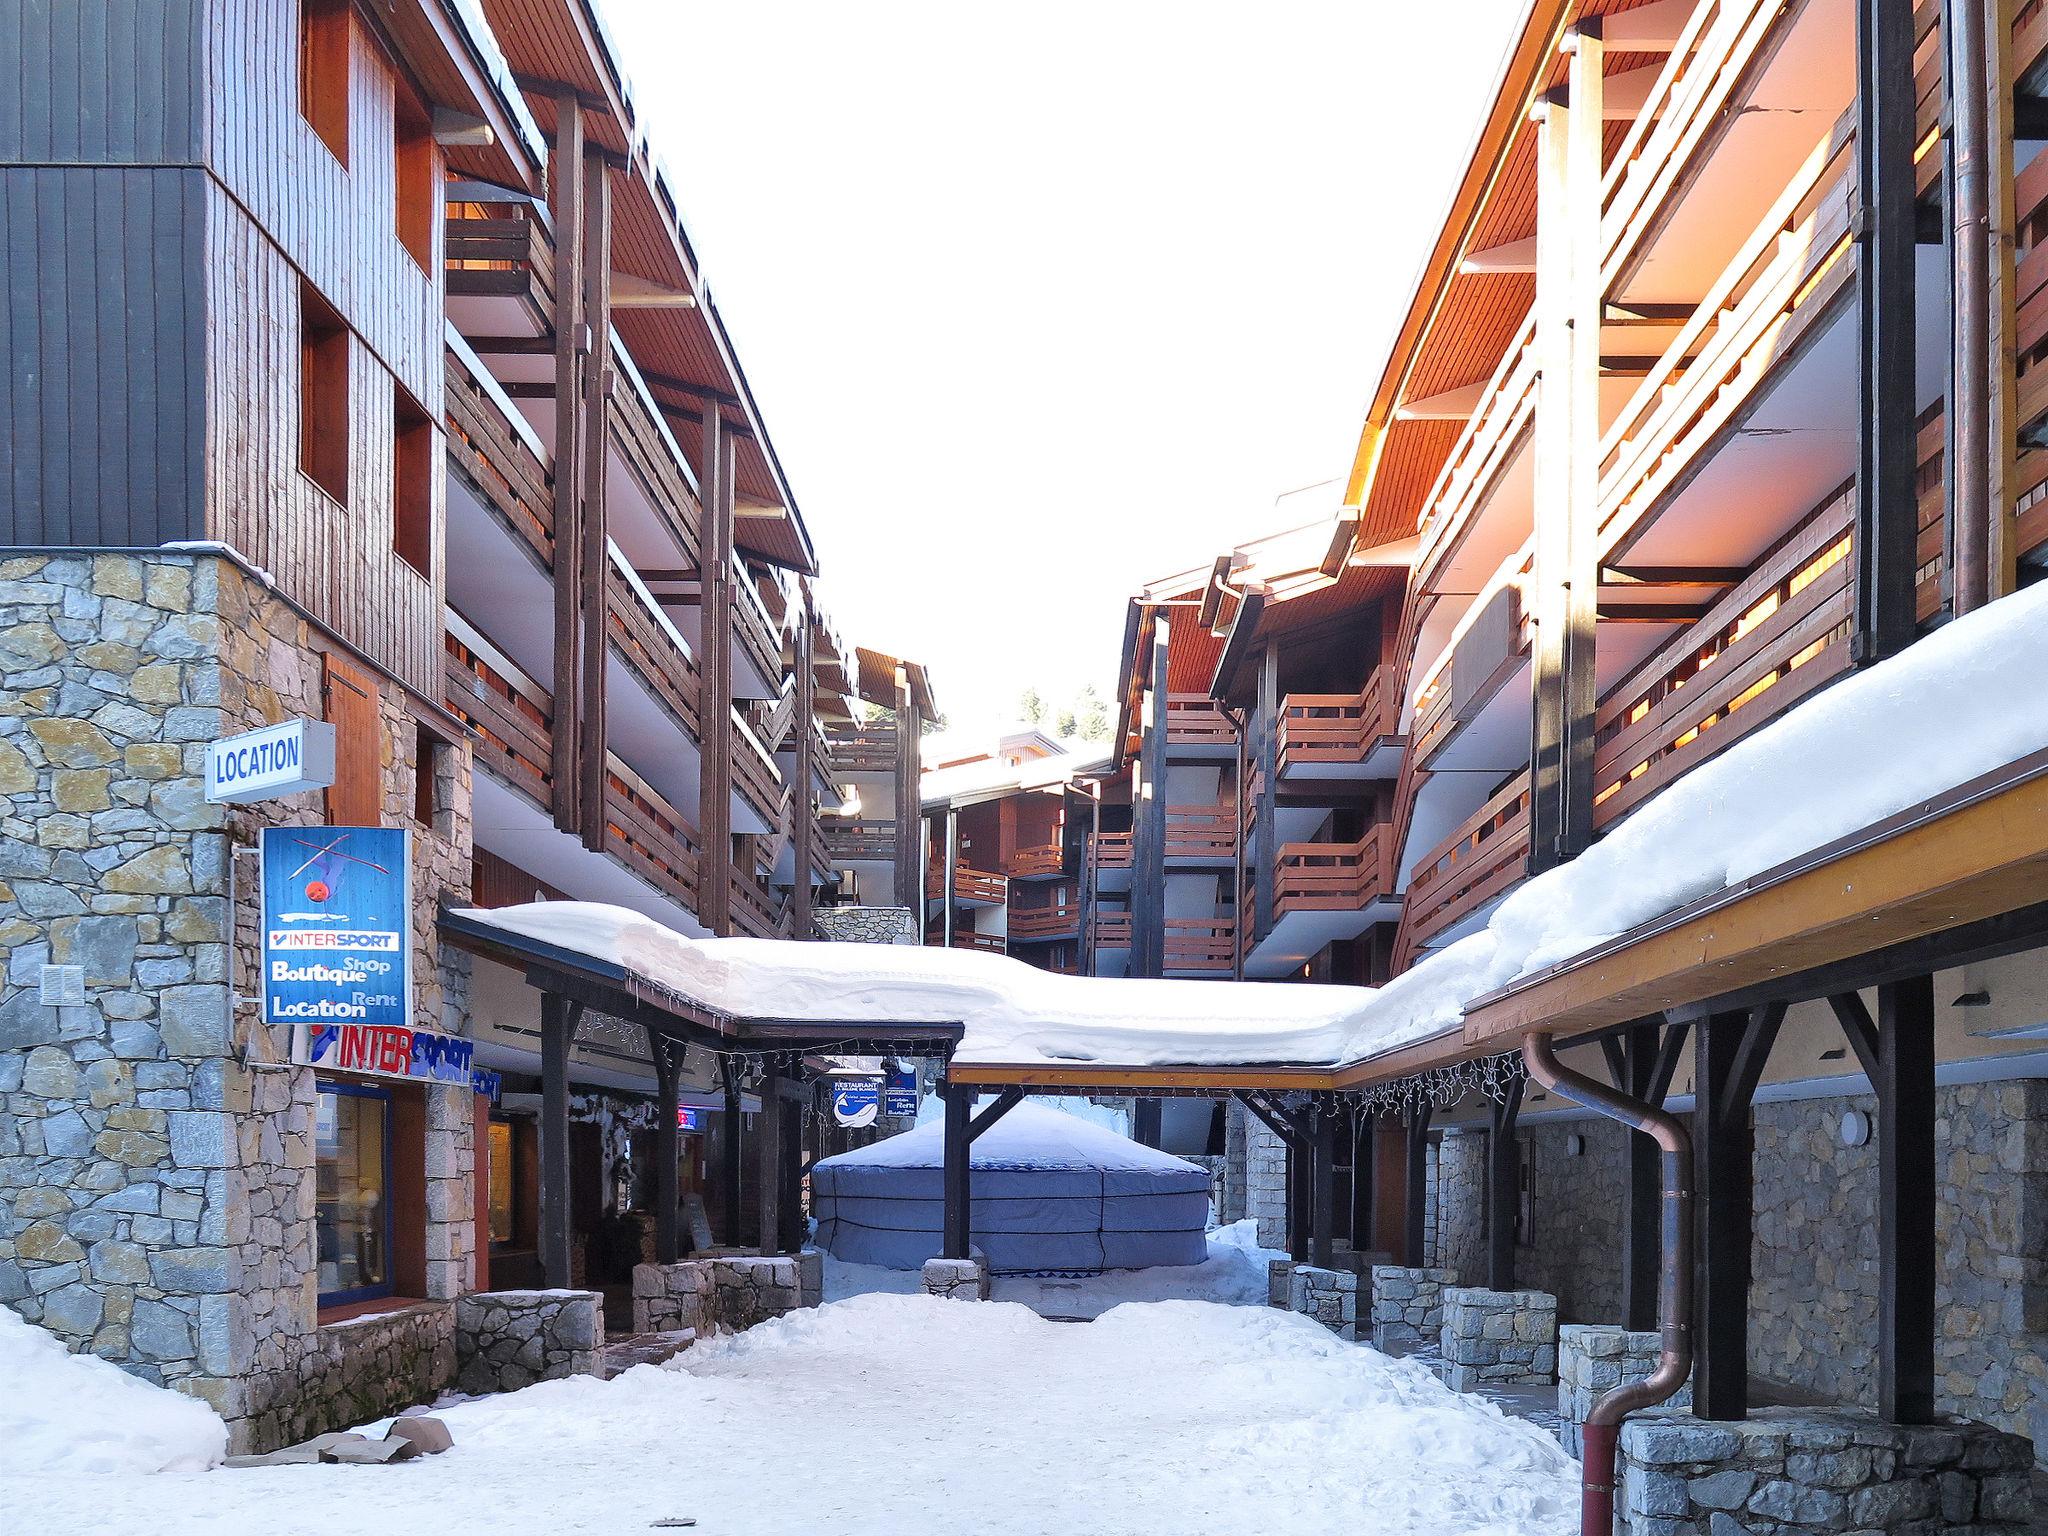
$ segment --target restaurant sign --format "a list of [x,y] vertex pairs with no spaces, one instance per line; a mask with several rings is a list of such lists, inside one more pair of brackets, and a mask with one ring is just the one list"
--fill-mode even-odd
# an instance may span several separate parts
[[860,1077],[835,1080],[832,1086],[832,1100],[834,1116],[838,1124],[848,1127],[862,1127],[874,1124],[879,1111],[881,1080],[877,1077]]
[[[351,1025],[412,1035],[410,845],[407,829],[371,827],[269,827],[262,832],[261,993],[264,1022],[275,1025]],[[389,1061],[413,1048],[393,1036],[386,1039],[350,1038],[344,1052],[359,1060]],[[350,1069],[416,1075],[389,1067],[354,1066]],[[327,1048],[343,1052],[345,1043],[337,1035]]]

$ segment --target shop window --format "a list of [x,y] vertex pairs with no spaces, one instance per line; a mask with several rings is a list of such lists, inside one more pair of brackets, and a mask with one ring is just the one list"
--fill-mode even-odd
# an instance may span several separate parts
[[509,1245],[514,1241],[517,1203],[517,1172],[513,1149],[513,1127],[508,1121],[493,1119],[488,1129],[489,1183],[488,1214],[490,1243],[499,1246]]
[[387,1296],[394,1290],[391,1100],[385,1089],[319,1082],[316,1097],[316,1257],[319,1300],[322,1307]]
[[447,810],[440,800],[440,784],[448,766],[448,755],[453,748],[429,727],[420,723],[416,728],[416,742],[414,758],[414,819],[421,828],[430,831],[442,831]]
[[351,0],[301,0],[299,15],[298,87],[300,112],[324,144],[345,167],[348,161]]
[[433,572],[433,514],[435,479],[435,428],[430,416],[400,387],[394,386],[393,517],[393,547],[398,556],[423,577],[431,579]]
[[348,505],[349,429],[349,332],[338,314],[310,284],[301,284],[299,468],[341,506]]
[[433,266],[433,239],[437,197],[435,151],[430,118],[401,84],[394,106],[394,156],[395,230],[400,243],[424,273]]

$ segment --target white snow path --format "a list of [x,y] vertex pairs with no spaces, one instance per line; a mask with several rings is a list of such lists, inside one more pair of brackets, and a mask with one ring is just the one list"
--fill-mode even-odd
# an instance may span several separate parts
[[442,1536],[639,1531],[666,1517],[694,1516],[700,1536],[1152,1536],[1161,1531],[1419,1536],[1563,1536],[1576,1525],[1577,1468],[1543,1432],[1442,1386],[1424,1367],[1341,1342],[1306,1319],[1268,1309],[1179,1301],[1119,1307],[1092,1324],[1047,1323],[1020,1305],[870,1294],[694,1347],[669,1368],[639,1367],[611,1382],[559,1381],[446,1410],[457,1446],[442,1457],[384,1468],[304,1466],[191,1474],[73,1476],[0,1489],[0,1508],[33,1509],[37,1536],[95,1532],[277,1536],[387,1536],[394,1530],[429,1529]]

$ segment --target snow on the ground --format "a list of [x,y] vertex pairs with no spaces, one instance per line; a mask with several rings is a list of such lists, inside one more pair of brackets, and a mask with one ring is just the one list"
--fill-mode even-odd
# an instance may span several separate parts
[[1447,947],[1382,988],[1360,1011],[1358,1041],[1419,1037],[1459,1023],[1470,1000],[1584,952],[1642,924],[1850,835],[2048,746],[2048,691],[2039,681],[2048,664],[2048,582],[1974,611],[1924,638],[1893,659],[1840,679],[1658,793],[1578,858],[1523,883],[1497,907],[1485,928]]
[[[1084,1277],[999,1276],[991,1282],[994,1300],[1017,1302],[1046,1317],[1091,1319],[1123,1303],[1186,1300],[1245,1306],[1266,1305],[1268,1262],[1288,1257],[1285,1253],[1258,1247],[1255,1220],[1247,1219],[1207,1233],[1207,1257],[1201,1264],[1112,1271]],[[866,1294],[921,1294],[921,1272],[847,1263],[824,1254],[824,1296],[829,1302]]]
[[697,1536],[903,1536],[1152,1536],[1158,1532],[1563,1536],[1577,1525],[1577,1467],[1541,1431],[1443,1387],[1424,1367],[1341,1341],[1304,1318],[1267,1309],[1179,1302],[1120,1307],[1090,1325],[1045,1322],[1021,1306],[865,1295],[695,1346],[667,1367],[640,1366],[612,1381],[562,1380],[446,1409],[456,1447],[442,1456],[386,1467],[298,1466],[184,1475],[71,1477],[0,1488],[0,1507],[34,1508],[38,1536],[91,1532],[273,1536],[283,1532],[381,1536],[426,1525],[442,1536],[639,1532],[665,1518],[694,1517]]
[[[215,1463],[226,1452],[226,1427],[206,1403],[147,1383],[94,1356],[70,1354],[56,1337],[0,1306],[0,1484],[10,1475],[66,1476],[106,1472],[151,1473],[168,1470],[195,1471]],[[0,1510],[12,1502],[0,1496]]]

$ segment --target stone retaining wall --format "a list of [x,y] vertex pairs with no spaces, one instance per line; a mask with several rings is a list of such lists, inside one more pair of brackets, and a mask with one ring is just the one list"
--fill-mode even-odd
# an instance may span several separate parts
[[1294,1265],[1288,1275],[1288,1310],[1312,1318],[1345,1340],[1354,1341],[1358,1338],[1358,1275],[1348,1270],[1325,1269],[1307,1265]]
[[1740,1423],[1707,1423],[1682,1414],[1633,1417],[1622,1429],[1617,1467],[1617,1531],[1630,1536],[1793,1536],[1832,1531],[1928,1536],[1935,1532],[1966,1531],[1972,1536],[2024,1536],[2032,1517],[2031,1444],[2022,1438],[1962,1419],[1927,1428],[1886,1425],[1856,1410],[1764,1409]]
[[990,1295],[990,1276],[985,1262],[978,1259],[957,1259],[933,1258],[925,1262],[922,1269],[922,1282],[926,1294],[943,1299],[973,1301],[986,1301]]
[[[1657,1364],[1661,1348],[1661,1335],[1655,1331],[1630,1331],[1614,1326],[1567,1324],[1559,1327],[1557,1353],[1559,1433],[1566,1450],[1574,1456],[1582,1455],[1582,1429],[1594,1405],[1614,1387],[1647,1379]],[[1687,1410],[1692,1402],[1690,1380],[1662,1406],[1674,1410]]]
[[1446,1269],[1379,1265],[1371,1270],[1370,1314],[1373,1344],[1381,1350],[1440,1343],[1443,1321],[1443,1289],[1455,1282],[1455,1273]]
[[686,1260],[670,1265],[644,1264],[634,1268],[634,1330],[639,1333],[693,1329],[703,1337],[719,1331],[739,1331],[790,1311],[822,1304],[822,1254],[813,1249],[798,1255],[771,1256],[736,1254]]
[[814,918],[821,937],[829,941],[913,945],[919,942],[916,921],[911,909],[901,907],[848,906],[827,906],[814,909]]
[[1447,1382],[1456,1391],[1469,1391],[1483,1383],[1548,1382],[1556,1378],[1556,1298],[1537,1291],[1500,1292],[1476,1287],[1447,1287],[1443,1293],[1442,1351],[1448,1367]]
[[602,1294],[588,1291],[505,1291],[470,1294],[455,1303],[456,1384],[462,1392],[476,1394],[516,1390],[540,1380],[600,1374],[605,1338]]

